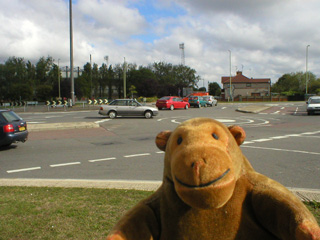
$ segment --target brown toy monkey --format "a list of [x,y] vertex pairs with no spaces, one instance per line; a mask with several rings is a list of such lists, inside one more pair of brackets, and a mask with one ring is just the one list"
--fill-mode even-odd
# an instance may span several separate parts
[[315,219],[302,202],[283,186],[277,182],[256,172],[242,153],[239,147],[245,140],[245,132],[240,126],[227,127],[221,123],[209,118],[195,118],[180,124],[173,132],[167,131],[159,133],[156,138],[156,146],[165,152],[163,183],[155,193],[135,206],[124,216],[120,219],[106,240],[248,240],[320,240],[320,229]]

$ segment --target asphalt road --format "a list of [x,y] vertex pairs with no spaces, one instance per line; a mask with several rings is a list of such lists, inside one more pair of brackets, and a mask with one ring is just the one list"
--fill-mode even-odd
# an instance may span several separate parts
[[254,114],[235,111],[240,107],[252,105],[250,104],[220,104],[216,107],[208,108],[181,110],[162,110],[157,117],[152,119],[136,118],[119,118],[111,120],[98,115],[96,111],[25,113],[18,113],[31,124],[74,122],[96,122],[100,124],[100,128],[31,132],[28,141],[23,144],[19,143],[7,149],[0,149],[0,178],[35,178],[58,179],[98,179],[149,180],[162,180],[164,154],[154,144],[155,135],[163,130],[173,130],[180,122],[195,117],[207,117],[214,118],[223,122],[227,125],[241,125],[247,133],[247,139],[241,148],[256,170],[280,182],[288,187],[320,189],[320,152],[319,148],[320,132],[320,115],[307,116],[304,103],[299,103],[276,103],[268,104],[269,108],[262,112]]

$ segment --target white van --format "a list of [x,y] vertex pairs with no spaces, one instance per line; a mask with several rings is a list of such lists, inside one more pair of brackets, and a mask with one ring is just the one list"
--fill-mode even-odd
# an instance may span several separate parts
[[311,115],[316,113],[320,113],[320,96],[314,96],[310,97],[306,103],[307,103],[307,111],[308,115]]

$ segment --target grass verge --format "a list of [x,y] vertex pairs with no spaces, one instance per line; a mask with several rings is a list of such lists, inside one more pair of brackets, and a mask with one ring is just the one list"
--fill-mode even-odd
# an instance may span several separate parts
[[[125,212],[139,201],[153,193],[148,191],[82,188],[55,188],[25,187],[0,187],[0,240],[17,239],[22,240],[35,239],[105,239],[109,231],[116,222]],[[307,206],[317,219],[320,224],[320,204],[316,202],[308,202]]]

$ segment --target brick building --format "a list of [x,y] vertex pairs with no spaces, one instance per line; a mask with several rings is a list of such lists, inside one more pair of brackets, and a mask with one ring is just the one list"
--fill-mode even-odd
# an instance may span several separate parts
[[[249,78],[243,75],[241,71],[237,71],[237,72],[236,76],[231,76],[232,93],[231,94],[232,98],[251,97],[263,97],[270,96],[271,81],[272,80],[268,78],[264,79]],[[222,93],[221,97],[223,98],[221,99],[229,99],[230,97],[230,76],[226,77],[226,76],[222,77],[221,78],[221,82],[223,86]]]

